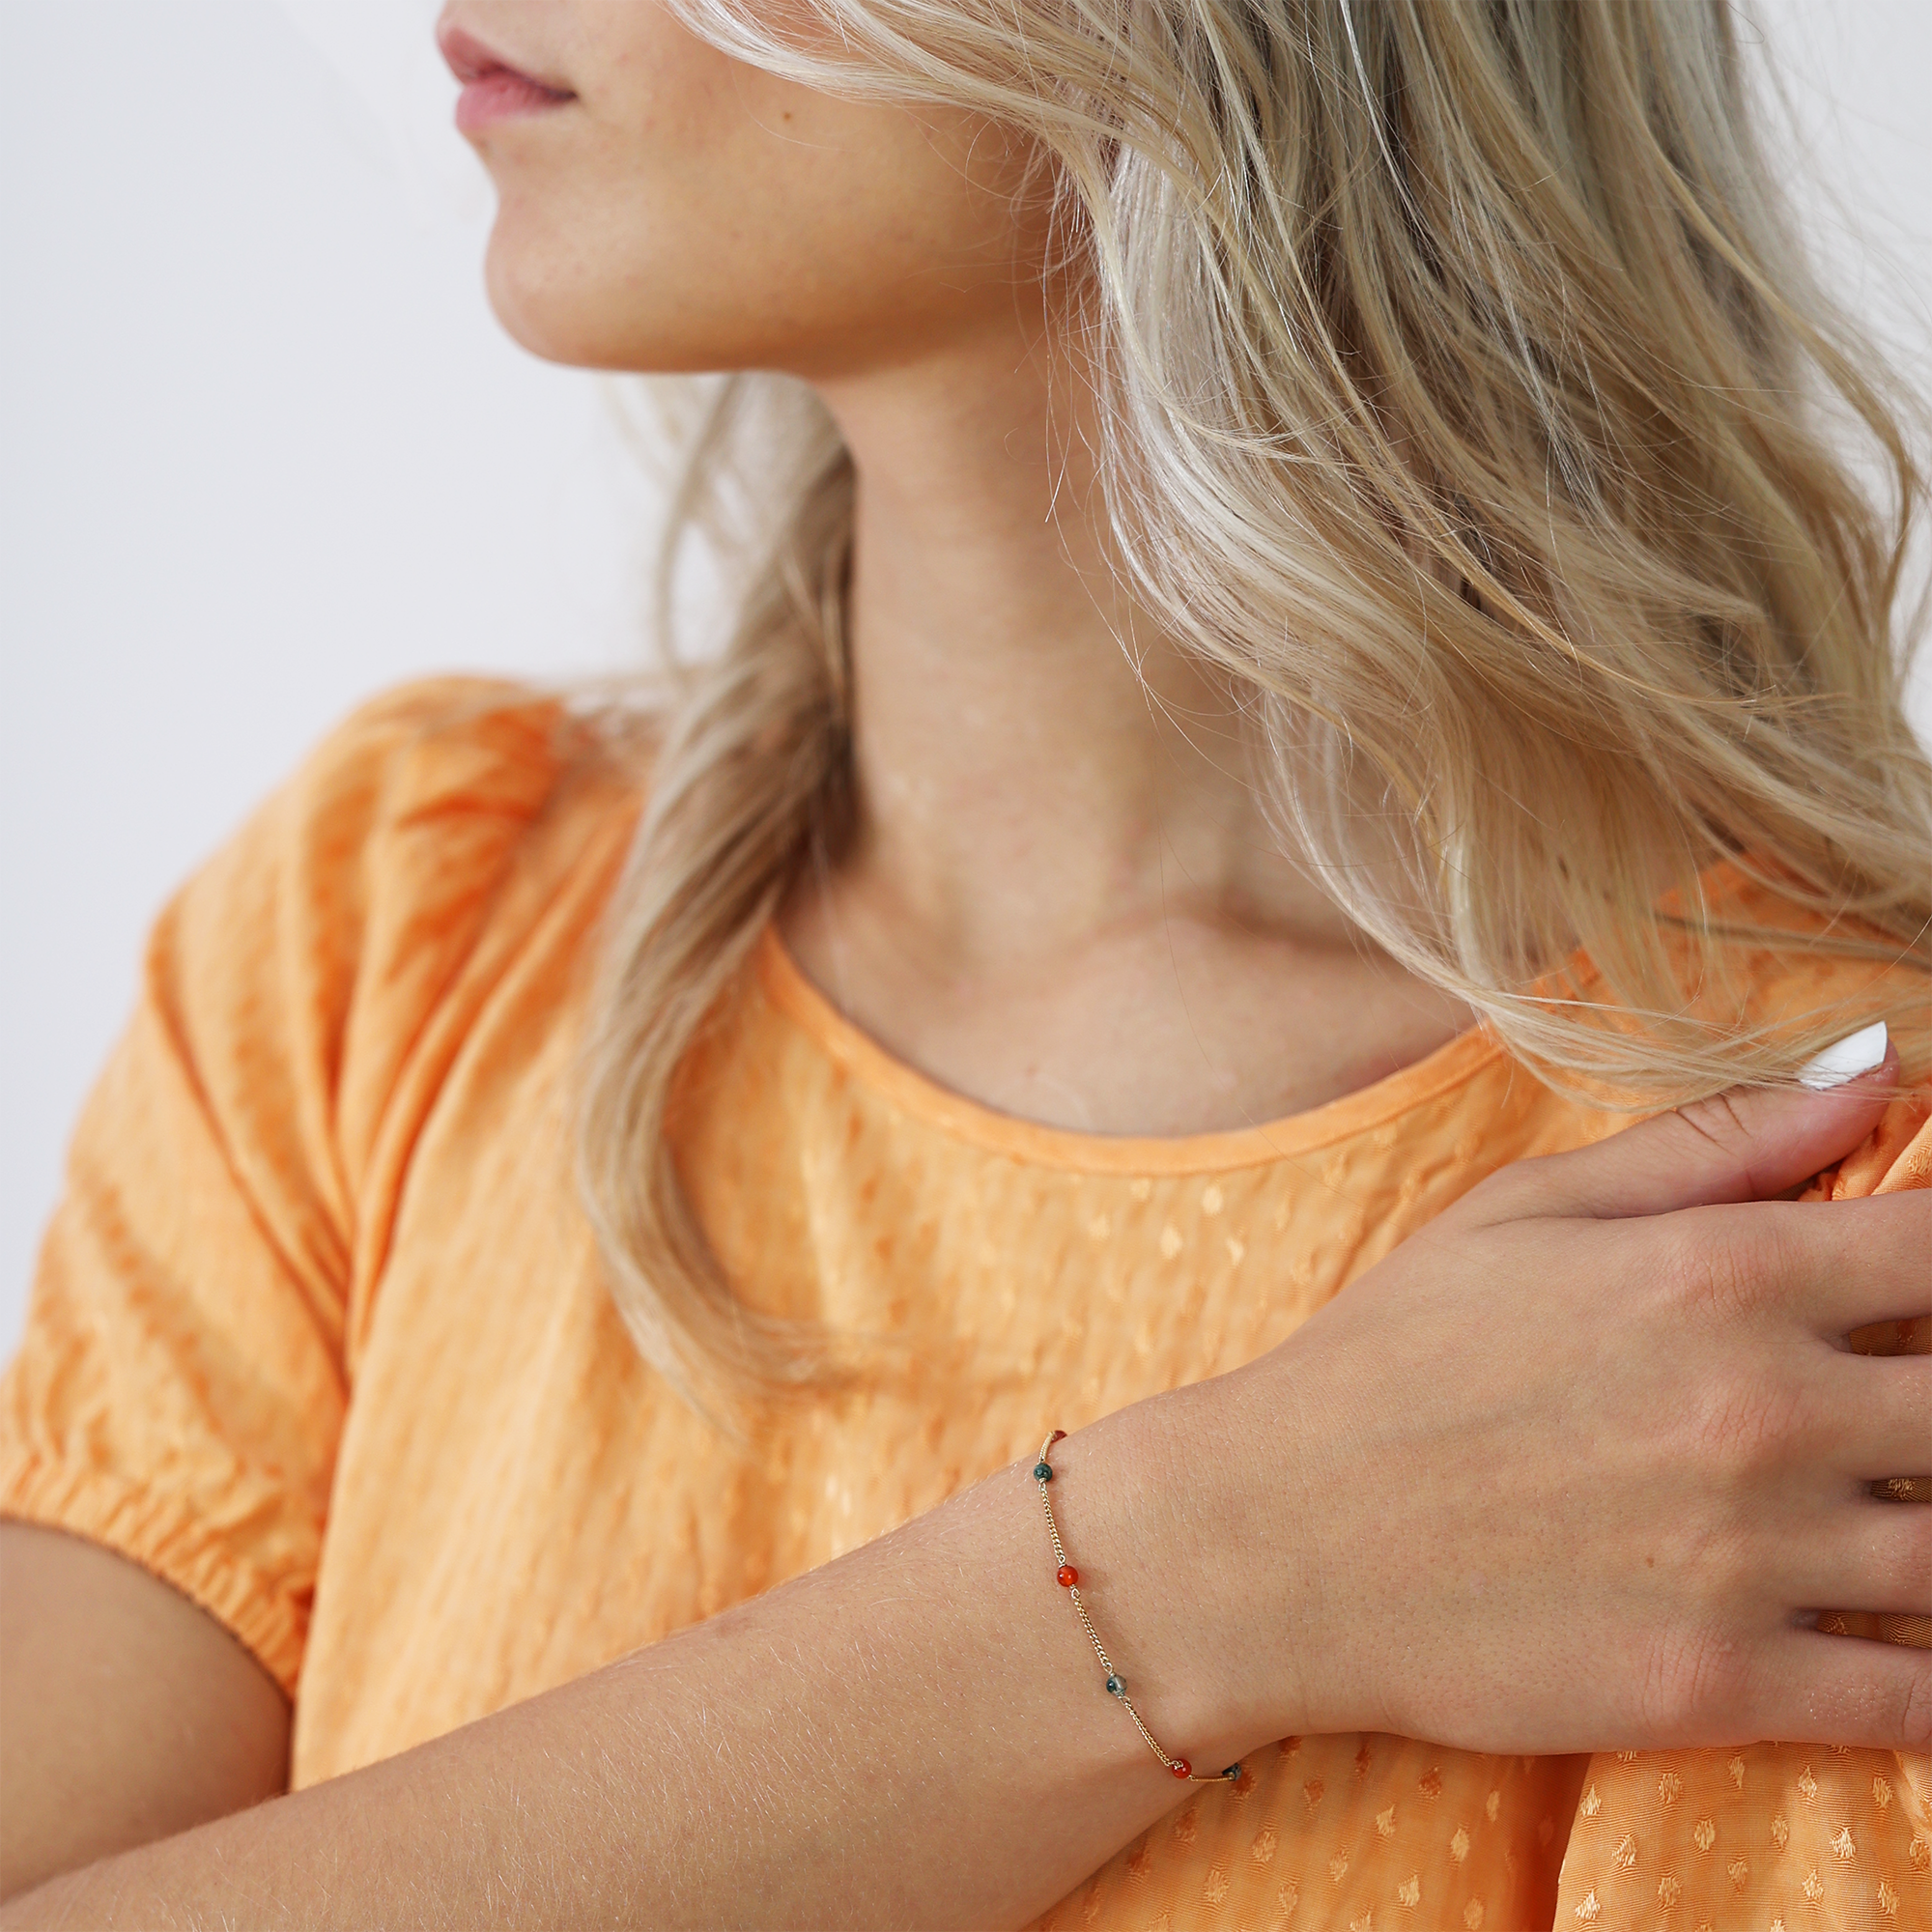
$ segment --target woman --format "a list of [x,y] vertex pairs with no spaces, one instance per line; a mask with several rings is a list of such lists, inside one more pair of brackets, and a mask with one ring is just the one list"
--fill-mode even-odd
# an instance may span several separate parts
[[[1902,415],[1785,247],[1724,9],[1642,0],[1476,9],[1443,0],[1013,12],[876,0],[772,15],[694,0],[689,24],[639,0],[456,0],[441,33],[500,196],[489,285],[506,326],[542,355],[622,370],[777,372],[713,393],[678,511],[737,559],[735,633],[664,709],[456,683],[402,691],[343,726],[161,920],[135,1021],[84,1119],[5,1400],[8,1921],[723,1925],[1910,1925],[1932,1918],[1932,1514],[1926,1312],[1929,773],[1899,710],[1897,564],[1921,495]],[[1827,440],[1828,405],[1867,433],[1900,493],[1889,520]]]

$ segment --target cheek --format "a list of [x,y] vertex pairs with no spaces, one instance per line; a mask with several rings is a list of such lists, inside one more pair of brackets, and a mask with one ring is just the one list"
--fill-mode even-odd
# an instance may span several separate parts
[[657,8],[628,14],[629,39],[585,51],[580,104],[494,131],[484,149],[500,199],[486,268],[492,301],[507,329],[537,355],[585,366],[654,370],[776,368],[812,379],[903,353],[1003,304],[1009,319],[1015,282],[1032,285],[1037,239],[1013,193],[1021,173],[1013,143],[956,113],[840,101],[742,66],[689,34]]

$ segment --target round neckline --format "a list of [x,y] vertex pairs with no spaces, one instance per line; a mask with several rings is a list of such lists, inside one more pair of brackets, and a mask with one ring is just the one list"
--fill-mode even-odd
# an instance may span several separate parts
[[848,1017],[805,975],[771,919],[761,932],[755,952],[759,983],[767,998],[850,1075],[906,1114],[990,1151],[1035,1165],[1106,1175],[1188,1175],[1252,1167],[1308,1153],[1380,1126],[1464,1081],[1504,1053],[1502,1041],[1481,1021],[1416,1061],[1356,1091],[1304,1111],[1248,1126],[1182,1136],[1147,1136],[1088,1133],[1027,1121],[958,1094],[889,1052]]

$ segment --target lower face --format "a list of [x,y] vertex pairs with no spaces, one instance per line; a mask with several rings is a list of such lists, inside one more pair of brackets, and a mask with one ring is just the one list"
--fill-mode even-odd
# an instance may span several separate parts
[[745,65],[700,40],[656,0],[451,0],[439,30],[473,73],[484,51],[501,65],[467,86],[459,119],[496,182],[499,206],[486,263],[491,300],[510,333],[539,355],[582,366],[662,372],[766,368],[824,382],[944,349],[950,337],[1013,326],[1016,310],[1037,310],[1046,211],[1022,141],[964,110],[845,100]]

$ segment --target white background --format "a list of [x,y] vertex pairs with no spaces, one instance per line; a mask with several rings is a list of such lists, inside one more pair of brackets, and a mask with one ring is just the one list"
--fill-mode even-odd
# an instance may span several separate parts
[[[10,97],[0,140],[0,1356],[16,1343],[32,1262],[75,1109],[128,1008],[143,930],[168,890],[356,697],[429,668],[479,668],[548,675],[611,665],[633,653],[652,505],[592,378],[537,364],[500,336],[479,291],[488,187],[448,123],[451,90],[431,48],[429,0],[24,0],[8,14]],[[1750,0],[1792,84],[1827,192],[1814,201],[1816,231],[1850,291],[1922,372],[1932,371],[1932,137],[1924,92],[1932,66],[1932,9],[1919,0]]]

